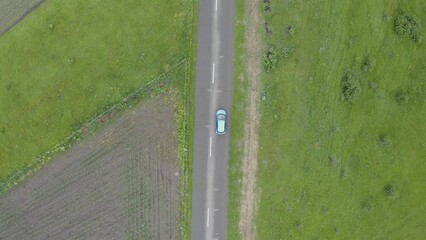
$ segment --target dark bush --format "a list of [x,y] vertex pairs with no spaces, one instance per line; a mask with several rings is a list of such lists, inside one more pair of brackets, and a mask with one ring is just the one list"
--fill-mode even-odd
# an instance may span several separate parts
[[395,19],[394,26],[394,30],[397,35],[402,36],[410,37],[415,43],[419,43],[421,42],[421,38],[420,34],[421,26],[420,22],[417,17],[409,13],[402,13]]
[[264,25],[265,23],[265,31],[267,35],[272,35],[272,32],[270,23],[265,21]]
[[383,135],[380,135],[379,140],[380,144],[385,147],[390,147],[392,143],[391,139],[390,139],[389,135],[385,134],[381,134]]
[[271,48],[263,54],[262,65],[263,69],[267,72],[269,72],[275,69],[276,64],[277,60],[277,58],[275,50],[272,48]]
[[292,25],[288,25],[286,28],[286,33],[290,35],[293,35],[295,32],[294,27]]
[[273,9],[269,6],[265,6],[264,10],[266,13],[270,13],[272,10]]
[[374,90],[378,88],[378,86],[376,82],[372,81],[369,82],[369,87]]
[[363,61],[361,66],[361,70],[365,72],[369,72],[373,71],[374,68],[376,64],[376,62],[375,58],[374,58],[370,56],[366,56]]
[[395,94],[395,98],[397,102],[397,103],[402,104],[407,104],[409,102],[410,98],[408,93],[404,91],[399,91]]
[[385,195],[387,197],[392,199],[397,197],[398,193],[398,191],[395,185],[391,184],[387,184],[384,189]]
[[284,58],[288,58],[292,53],[293,51],[293,47],[284,47],[282,50],[282,55]]
[[355,102],[361,93],[361,85],[354,73],[348,71],[343,75],[341,83],[342,94],[343,100],[353,103]]

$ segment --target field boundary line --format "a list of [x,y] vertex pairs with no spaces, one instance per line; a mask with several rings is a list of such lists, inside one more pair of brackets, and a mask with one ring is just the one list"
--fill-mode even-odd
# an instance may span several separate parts
[[47,0],[40,0],[24,12],[18,19],[13,22],[3,30],[0,31],[0,37],[7,33],[9,31],[14,27],[20,22],[33,11],[37,9],[40,5],[44,3]]
[[178,142],[179,147],[178,154],[180,169],[184,171],[181,174],[180,181],[180,204],[180,220],[179,228],[181,235],[184,240],[186,238],[184,230],[186,221],[188,217],[188,213],[189,209],[186,203],[188,197],[191,193],[188,192],[188,188],[189,182],[192,178],[190,172],[187,168],[187,164],[189,161],[188,148],[189,150],[189,118],[188,113],[190,101],[189,100],[189,93],[190,69],[190,61],[185,58],[184,71],[184,88],[182,94],[183,99],[181,99],[183,106],[178,107],[177,112],[177,119],[179,143]]
[[[170,83],[172,78],[168,78],[172,72],[180,67],[186,66],[185,75],[188,75],[186,73],[188,60],[185,58],[176,60],[179,61],[166,71],[155,77],[125,96],[122,100],[100,111],[96,116],[92,117],[87,121],[82,120],[83,124],[75,130],[61,142],[57,144],[49,150],[41,154],[31,163],[19,168],[12,174],[4,179],[0,180],[0,197],[16,185],[26,180],[35,172],[44,166],[51,158],[55,157],[59,154],[64,152],[88,135],[88,133],[92,133],[111,119],[115,117],[121,111],[131,107],[145,97],[149,96],[149,94],[158,94],[168,87],[166,83]],[[161,90],[155,89],[157,85],[160,85]],[[185,78],[185,89],[187,85]],[[186,89],[184,94],[187,94]]]

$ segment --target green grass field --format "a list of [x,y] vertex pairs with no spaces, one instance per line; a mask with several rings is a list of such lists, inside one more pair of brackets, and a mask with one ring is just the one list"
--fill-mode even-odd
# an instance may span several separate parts
[[192,26],[192,2],[184,0],[174,1],[159,0],[155,1],[142,1],[130,0],[125,3],[109,0],[84,0],[70,1],[57,0],[46,2],[0,39],[0,179],[5,179],[15,172],[33,162],[37,156],[49,150],[62,141],[88,119],[92,118],[101,110],[121,100],[129,93],[169,69],[181,59],[189,58]]
[[[264,73],[262,79],[267,98],[261,105],[262,118],[261,122],[258,182],[261,193],[257,219],[258,239],[422,239],[426,234],[426,162],[426,50],[425,41],[417,43],[409,37],[397,35],[394,30],[395,19],[403,12],[414,14],[423,27],[419,34],[425,38],[426,14],[426,2],[420,0],[410,1],[270,1],[271,13],[263,13],[272,33],[265,34],[265,41],[272,50],[263,65],[272,70]],[[262,1],[262,11],[267,5]]]

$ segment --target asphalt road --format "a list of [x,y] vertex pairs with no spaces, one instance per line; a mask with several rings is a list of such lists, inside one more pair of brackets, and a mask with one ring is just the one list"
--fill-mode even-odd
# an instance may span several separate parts
[[[227,239],[227,234],[228,173],[229,141],[231,128],[230,123],[232,115],[231,111],[232,105],[233,86],[234,38],[234,20],[235,4],[234,0],[199,0],[199,18],[196,87],[196,105],[194,151],[193,176],[193,187],[192,210],[191,235],[193,240],[210,239]],[[224,108],[228,114],[228,130],[226,134],[221,136],[215,134],[215,113],[218,108]]]

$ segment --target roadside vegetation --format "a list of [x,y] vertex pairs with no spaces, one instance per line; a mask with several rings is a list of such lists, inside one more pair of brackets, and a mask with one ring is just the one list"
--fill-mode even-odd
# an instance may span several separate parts
[[246,54],[245,31],[246,25],[244,20],[245,16],[244,2],[241,0],[236,0],[235,41],[234,83],[233,107],[232,112],[232,127],[230,144],[229,173],[228,216],[228,239],[239,239],[241,238],[239,226],[241,201],[242,175],[242,160],[244,152],[244,131],[246,115],[247,95],[248,82],[246,68]]
[[262,7],[264,14],[265,24],[261,26],[267,47],[262,59],[263,69],[262,84],[267,97],[260,105],[261,121],[259,140],[259,160],[258,182],[260,193],[256,226],[258,239],[420,239],[425,236],[426,194],[426,166],[424,162],[426,158],[426,47],[422,38],[425,33],[426,20],[425,3],[419,0],[391,2],[385,1],[277,1],[263,0]]

